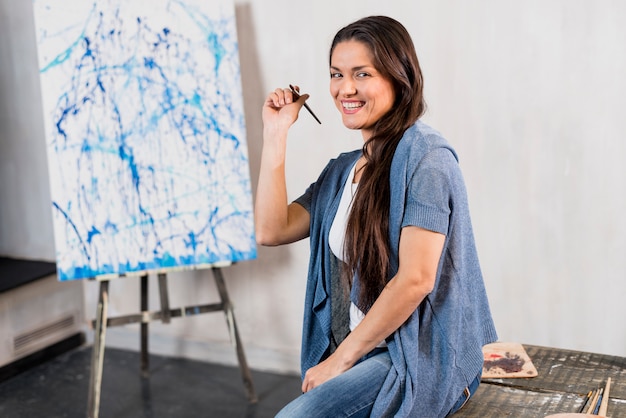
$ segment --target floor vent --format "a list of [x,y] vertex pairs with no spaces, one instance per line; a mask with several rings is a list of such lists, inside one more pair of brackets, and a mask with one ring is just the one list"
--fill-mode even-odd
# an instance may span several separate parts
[[41,341],[46,339],[48,337],[64,331],[75,326],[75,315],[70,315],[59,320],[36,329],[19,335],[14,338],[14,351],[16,355],[30,350],[30,347],[34,345],[40,345]]

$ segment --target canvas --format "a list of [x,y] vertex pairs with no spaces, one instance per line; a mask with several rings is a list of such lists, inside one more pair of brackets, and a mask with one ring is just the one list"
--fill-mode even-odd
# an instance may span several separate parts
[[256,257],[251,191],[234,9],[231,1],[169,0],[124,1],[120,0],[34,0],[34,4],[49,169],[58,275],[60,280],[111,277],[136,273],[200,267],[249,259]]

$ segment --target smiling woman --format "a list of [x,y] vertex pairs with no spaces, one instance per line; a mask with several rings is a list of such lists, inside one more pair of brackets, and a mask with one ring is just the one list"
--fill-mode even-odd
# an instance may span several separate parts
[[303,379],[302,394],[279,413],[278,417],[382,416],[411,417],[443,417],[458,411],[477,390],[483,363],[482,346],[497,340],[475,247],[464,183],[454,150],[438,132],[418,121],[425,109],[421,71],[413,43],[406,29],[392,18],[371,15],[349,25],[337,32],[330,49],[330,91],[346,128],[360,130],[364,141],[363,149],[345,153],[330,162],[315,182],[295,202],[287,203],[285,160],[288,133],[309,95],[294,95],[290,88],[278,88],[267,96],[263,109],[263,145],[255,211],[257,241],[266,245],[280,245],[310,237],[311,252],[305,303],[301,366]]
[[366,45],[358,41],[351,40],[340,43],[335,47],[331,59],[331,73],[330,92],[338,109],[341,113],[344,125],[350,129],[360,129],[366,141],[372,134],[375,123],[391,110],[395,99],[395,95],[391,81],[382,75],[373,64],[371,53]]

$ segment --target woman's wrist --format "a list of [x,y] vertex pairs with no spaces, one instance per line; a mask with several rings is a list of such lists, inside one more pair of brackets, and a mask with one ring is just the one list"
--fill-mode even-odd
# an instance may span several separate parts
[[361,352],[364,350],[363,347],[358,347],[353,344],[347,337],[337,348],[334,354],[337,356],[337,360],[342,367],[344,371],[350,369],[359,359],[365,355],[369,351]]

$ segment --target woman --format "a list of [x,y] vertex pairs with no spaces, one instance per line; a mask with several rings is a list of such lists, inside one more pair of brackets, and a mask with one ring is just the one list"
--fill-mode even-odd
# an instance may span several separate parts
[[425,110],[421,70],[410,35],[400,23],[388,17],[370,16],[350,24],[336,34],[330,50],[330,92],[347,128],[361,130],[364,148],[341,155],[329,163],[319,177],[300,198],[288,205],[284,172],[287,135],[308,95],[295,99],[289,89],[277,89],[268,96],[263,108],[264,140],[255,211],[257,241],[264,245],[280,245],[310,237],[311,251],[305,306],[302,349],[303,394],[278,413],[282,417],[405,416],[444,417],[457,411],[477,389],[483,364],[482,346],[497,339],[488,304],[473,238],[465,189],[454,151],[441,135],[418,120]]

